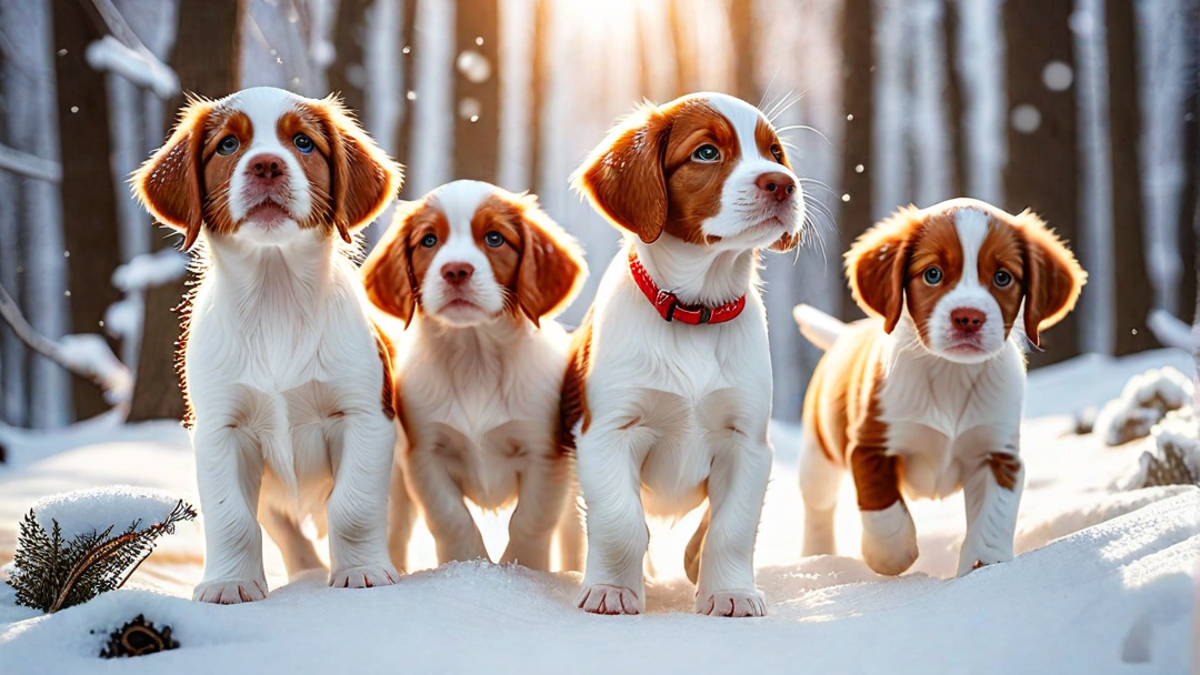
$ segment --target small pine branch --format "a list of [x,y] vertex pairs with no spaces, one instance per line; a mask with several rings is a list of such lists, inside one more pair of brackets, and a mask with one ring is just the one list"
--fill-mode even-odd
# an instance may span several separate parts
[[16,589],[16,603],[51,613],[63,608],[81,604],[102,593],[120,588],[146,557],[150,555],[158,538],[165,534],[173,534],[177,523],[194,519],[197,514],[193,507],[180,500],[170,514],[161,522],[142,529],[140,520],[133,523],[119,535],[111,536],[115,525],[101,531],[79,534],[69,542],[64,542],[59,523],[53,519],[50,534],[39,524],[32,509],[20,523],[17,549],[14,556],[14,571],[8,583]]
[[1146,469],[1142,487],[1177,485],[1200,485],[1200,475],[1196,474],[1189,465],[1182,449],[1171,443],[1164,443],[1161,447],[1161,457],[1149,452],[1146,453]]

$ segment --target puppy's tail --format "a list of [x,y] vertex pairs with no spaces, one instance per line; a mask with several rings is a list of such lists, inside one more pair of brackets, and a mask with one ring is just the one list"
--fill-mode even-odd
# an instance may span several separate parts
[[828,351],[840,336],[845,332],[848,325],[839,320],[814,307],[804,304],[797,304],[793,310],[793,316],[803,336],[820,349]]

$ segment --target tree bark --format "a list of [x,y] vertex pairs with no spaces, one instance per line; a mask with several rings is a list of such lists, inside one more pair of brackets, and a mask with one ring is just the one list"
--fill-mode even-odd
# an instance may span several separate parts
[[686,0],[668,0],[668,19],[675,53],[676,71],[676,97],[697,91],[699,87],[694,40],[690,20],[686,18],[688,13],[694,10],[691,3]]
[[1200,255],[1197,239],[1197,227],[1200,223],[1194,220],[1200,213],[1200,1],[1194,0],[1186,10],[1191,56],[1187,74],[1188,96],[1185,108],[1184,145],[1185,180],[1178,227],[1179,252],[1182,264],[1178,310],[1181,318],[1191,325],[1200,315],[1195,310],[1198,298],[1197,260]]
[[[91,68],[85,57],[87,46],[104,35],[95,17],[88,12],[88,5],[79,1],[60,0],[52,4],[58,120],[63,185],[69,188],[61,191],[64,243],[67,259],[69,307],[72,333],[104,333],[103,320],[108,307],[121,299],[121,293],[111,283],[112,274],[120,263],[118,220],[115,183],[110,162],[112,152],[108,119],[108,102],[105,75]],[[86,419],[105,412],[110,407],[92,383],[75,377],[72,381],[72,397],[75,419]],[[119,354],[116,341],[108,337],[109,347]]]
[[1111,139],[1114,270],[1119,270],[1120,280],[1115,286],[1115,312],[1116,328],[1114,354],[1123,355],[1156,347],[1158,343],[1145,323],[1153,304],[1153,288],[1148,275],[1145,254],[1144,213],[1139,150],[1141,130],[1138,61],[1137,57],[1135,0],[1107,0],[1105,4],[1110,85],[1110,135]]
[[373,0],[338,0],[334,37],[335,58],[328,70],[329,87],[334,93],[338,93],[349,108],[362,119],[365,101],[364,88],[366,77],[364,44],[367,32],[367,16]]
[[[455,86],[452,114],[455,120],[454,162],[456,178],[495,182],[498,163],[499,119],[499,0],[457,0],[455,20],[456,57],[452,66]],[[486,79],[483,69],[475,63],[463,63],[472,51],[482,57],[487,66]]]
[[[238,88],[241,25],[244,15],[243,0],[180,0],[178,18],[179,28],[169,61],[178,75],[183,90],[211,98],[226,96]],[[185,291],[185,281],[179,280],[148,289],[146,293],[142,343],[129,419],[133,421],[160,418],[183,419],[185,406],[175,365],[180,332],[180,315],[176,308],[181,305]],[[178,237],[155,236],[152,240],[155,250],[178,244]],[[184,104],[181,96],[168,103],[168,110],[175,111]]]
[[960,20],[960,0],[944,0],[943,25],[947,64],[945,97],[948,123],[947,131],[952,155],[951,189],[953,195],[966,195],[967,171],[968,164],[966,150],[963,141],[963,118],[964,108],[962,96],[961,75],[958,65]]
[[[873,152],[872,121],[874,117],[874,64],[876,55],[874,29],[877,17],[873,0],[844,0],[841,19],[843,106],[846,121],[843,142],[841,193],[850,197],[849,201],[842,202],[840,232],[841,250],[848,250],[855,240],[872,225],[872,192]],[[847,320],[863,317],[862,311],[856,306],[847,284],[842,283],[842,318]]]
[[[412,147],[412,132],[416,101],[408,99],[408,92],[415,92],[415,67],[416,27],[419,0],[402,0],[400,46],[400,63],[402,82],[402,93],[401,108],[396,137],[396,157],[406,166],[406,175]],[[407,181],[401,191],[400,198],[406,198]]]
[[531,73],[530,126],[530,150],[529,173],[526,180],[527,188],[535,192],[540,192],[540,180],[543,163],[542,157],[545,152],[545,140],[542,132],[550,75],[548,66],[551,47],[551,37],[550,9],[551,0],[535,0]]
[[[1076,99],[1073,85],[1062,92],[1047,88],[1043,82],[1043,71],[1048,63],[1060,62],[1074,69],[1073,38],[1069,24],[1073,3],[1038,0],[1006,0],[1003,5],[1003,18],[1007,40],[1006,70],[1009,122],[1007,131],[1009,154],[1004,179],[1008,210],[1015,212],[1028,207],[1038,213],[1065,241],[1075,242],[1078,232],[1078,216]],[[1040,335],[1043,352],[1030,354],[1030,366],[1043,365],[1075,356],[1079,351],[1079,329],[1075,313],[1070,313],[1059,325]],[[1014,124],[1014,111],[1029,113],[1031,108],[1039,118],[1035,128],[1021,130]],[[1114,83],[1113,90],[1127,95],[1130,90],[1117,88]]]
[[755,0],[728,0],[728,16],[733,48],[734,94],[739,98],[753,105],[760,104],[761,94],[757,80],[758,56],[756,47],[758,34],[755,30]]

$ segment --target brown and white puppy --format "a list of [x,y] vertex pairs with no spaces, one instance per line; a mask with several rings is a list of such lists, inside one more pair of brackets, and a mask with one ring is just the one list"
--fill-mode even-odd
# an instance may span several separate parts
[[751,104],[720,93],[688,95],[661,106],[645,105],[617,126],[576,173],[576,187],[625,235],[625,246],[608,268],[589,314],[577,337],[564,389],[564,431],[577,447],[577,470],[587,515],[588,555],[579,607],[595,614],[636,614],[645,610],[643,562],[648,542],[646,514],[679,517],[708,501],[709,512],[684,555],[688,574],[698,585],[696,612],[728,616],[760,616],[766,613],[765,599],[754,583],[754,545],[773,454],[766,434],[771,411],[772,381],[765,311],[756,280],[761,249],[788,250],[797,244],[805,214],[804,196],[769,119]]
[[[396,336],[399,406],[408,438],[407,465],[411,490],[421,504],[437,546],[439,563],[488,557],[479,531],[463,499],[492,510],[517,501],[509,526],[510,540],[500,562],[515,562],[542,571],[550,568],[552,536],[562,519],[562,567],[578,569],[582,536],[577,510],[567,507],[572,482],[570,460],[559,443],[559,394],[566,366],[569,338],[553,317],[570,303],[586,276],[586,265],[576,242],[538,208],[535,197],[514,194],[483,182],[463,180],[443,185],[419,200],[402,206],[394,223],[361,270],[369,298],[377,307],[406,323],[408,328]],[[393,533],[394,544],[408,532]],[[402,482],[392,488],[403,492]]]
[[906,571],[918,557],[915,527],[902,496],[940,498],[963,488],[967,506],[967,531],[957,573],[962,576],[978,566],[1010,560],[1024,472],[1019,453],[1019,434],[1025,388],[1024,340],[1037,347],[1040,332],[1059,322],[1073,307],[1087,276],[1062,242],[1029,210],[1014,216],[981,201],[959,198],[924,209],[904,208],[863,235],[846,255],[847,274],[856,302],[874,318],[846,325],[806,305],[796,306],[795,317],[804,336],[827,351],[813,375],[804,404],[800,483],[806,507],[804,555],[835,553],[833,517],[841,475],[848,467],[853,477],[863,524],[862,551],[865,561],[877,573],[895,575]]
[[234,603],[262,599],[266,593],[259,520],[282,550],[289,576],[322,564],[298,525],[310,514],[329,535],[332,586],[357,587],[391,584],[399,577],[386,551],[387,478],[396,437],[387,350],[368,315],[368,305],[352,258],[351,233],[372,220],[394,196],[401,182],[400,168],[375,146],[335,99],[314,100],[266,87],[244,90],[217,101],[193,100],[184,110],[172,137],[132,177],[136,196],[159,221],[185,232],[185,248],[204,242],[204,270],[193,297],[183,350],[185,390],[191,406],[191,430],[206,541],[205,572],[194,598],[203,602]]

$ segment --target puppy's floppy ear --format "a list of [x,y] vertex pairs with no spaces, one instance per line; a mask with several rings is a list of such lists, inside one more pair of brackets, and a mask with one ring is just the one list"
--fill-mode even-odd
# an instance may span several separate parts
[[845,256],[846,271],[854,299],[869,314],[880,316],[885,319],[885,331],[891,333],[899,321],[903,308],[905,279],[908,263],[911,235],[923,220],[918,209],[910,206],[900,210],[859,237]]
[[1026,335],[1034,346],[1040,345],[1040,332],[1056,324],[1072,310],[1087,279],[1087,274],[1070,251],[1036,214],[1027,209],[1011,219],[1011,224],[1021,233],[1024,244],[1024,327]]
[[411,249],[408,242],[410,221],[422,202],[412,202],[399,205],[393,224],[383,235],[362,266],[361,273],[368,299],[378,308],[403,321],[406,327],[410,324],[415,310],[417,289],[411,261]]
[[206,124],[216,105],[211,101],[189,96],[189,102],[180,112],[178,121],[169,139],[139,168],[132,173],[130,180],[135,198],[161,223],[181,230],[185,236],[183,250],[187,252],[195,243],[202,228],[204,203],[203,168],[203,149]]
[[335,227],[343,240],[350,243],[352,231],[371,222],[390,202],[400,189],[403,178],[403,168],[386,155],[363,130],[336,96],[331,95],[314,106],[315,111],[322,120],[330,139],[332,186],[332,197]]
[[571,177],[574,188],[588,197],[592,204],[611,222],[637,235],[643,242],[652,243],[658,239],[664,228],[668,210],[667,190],[663,167],[670,128],[669,118],[656,106],[646,103],[616,125]]
[[535,196],[523,196],[517,206],[521,215],[521,234],[523,242],[516,279],[516,296],[518,305],[524,314],[536,325],[540,325],[540,318],[560,312],[574,299],[587,276],[587,266],[577,242],[539,208]]

